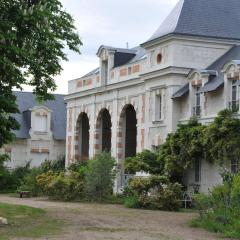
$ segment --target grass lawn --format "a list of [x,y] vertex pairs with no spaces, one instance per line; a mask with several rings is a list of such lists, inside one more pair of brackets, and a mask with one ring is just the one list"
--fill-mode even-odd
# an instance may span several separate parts
[[232,223],[227,224],[221,223],[216,220],[214,216],[210,216],[212,217],[206,217],[202,219],[200,218],[193,219],[190,223],[191,228],[192,227],[199,228],[203,228],[211,232],[218,233],[222,234],[223,237],[240,239],[240,220],[236,219],[237,220],[232,220]]
[[38,208],[34,208],[25,206],[5,204],[6,203],[0,203],[0,216],[8,219],[9,225],[5,226],[0,226],[0,240],[7,240],[13,238],[20,238],[29,237],[36,238],[50,235],[59,233],[63,224],[63,222],[54,219],[48,216],[44,210]]

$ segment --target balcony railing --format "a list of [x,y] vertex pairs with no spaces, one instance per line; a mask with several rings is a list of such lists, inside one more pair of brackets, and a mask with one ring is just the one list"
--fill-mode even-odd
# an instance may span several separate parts
[[235,113],[239,111],[239,100],[232,100],[234,101],[230,101],[229,104],[229,109],[233,112]]
[[200,117],[201,115],[201,106],[197,106],[193,107],[193,117]]

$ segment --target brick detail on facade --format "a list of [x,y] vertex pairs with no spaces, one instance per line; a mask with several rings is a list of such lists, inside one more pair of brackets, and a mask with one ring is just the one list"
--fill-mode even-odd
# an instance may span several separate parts
[[120,76],[120,77],[127,76],[127,68],[123,68],[122,69],[121,68],[119,72]]
[[50,152],[49,149],[45,148],[40,149],[42,148],[32,148],[31,151],[31,153],[49,153]]
[[198,86],[202,85],[202,80],[201,79],[199,80],[195,80],[191,82],[192,86]]
[[140,65],[138,64],[139,65],[134,65],[132,68],[132,73],[136,73],[140,72]]
[[236,72],[232,73],[228,73],[227,76],[228,80],[239,80],[240,78],[240,73],[239,72]]
[[93,83],[93,79],[91,78],[87,79],[82,79],[78,81],[77,82],[77,88],[79,88],[92,85]]

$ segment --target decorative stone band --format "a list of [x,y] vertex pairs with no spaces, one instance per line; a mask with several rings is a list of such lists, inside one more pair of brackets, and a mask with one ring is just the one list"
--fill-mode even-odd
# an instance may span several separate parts
[[31,151],[31,153],[49,153],[50,152],[49,149],[45,148],[32,148]]
[[240,78],[240,72],[231,72],[233,73],[228,73],[227,76],[228,80],[239,80]]

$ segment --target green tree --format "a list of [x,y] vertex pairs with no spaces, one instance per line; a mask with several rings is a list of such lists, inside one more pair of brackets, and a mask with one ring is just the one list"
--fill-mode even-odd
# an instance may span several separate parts
[[40,101],[52,99],[52,95],[48,92],[54,91],[56,87],[53,77],[61,72],[61,60],[68,60],[64,50],[67,46],[71,50],[80,53],[79,49],[81,42],[75,28],[73,19],[68,13],[63,10],[63,7],[59,0],[1,0],[0,3],[0,93],[0,148],[6,143],[13,140],[14,136],[11,132],[19,127],[17,122],[11,115],[18,112],[18,108],[16,104],[16,99],[12,92],[13,89],[22,89],[22,85],[25,84],[32,86],[36,95]]
[[165,173],[169,176],[171,181],[176,181],[181,183],[184,172],[191,166],[193,166],[196,159],[202,159],[204,156],[203,145],[202,141],[203,137],[203,130],[206,127],[198,123],[196,119],[191,119],[188,124],[179,124],[176,132],[168,135],[166,141],[160,148],[158,152],[158,161],[165,162]]
[[111,157],[112,156],[108,153],[104,152],[100,154],[99,154],[93,159],[89,161],[87,170],[86,175],[86,180],[85,187],[86,195],[89,200],[94,200],[101,201],[109,196],[112,192],[114,181],[116,174],[115,170],[114,169],[115,163],[115,159]]
[[139,153],[137,153],[137,155],[133,157],[127,158],[124,163],[125,167],[125,170],[127,173],[134,174],[137,172],[143,171],[152,174],[160,174],[160,176],[163,172],[164,166],[164,161],[158,161],[157,156],[158,156],[156,152],[153,152],[149,150],[144,150],[143,152]]
[[234,113],[229,110],[224,110],[220,112],[214,120],[204,131],[204,135],[203,142],[206,156],[205,156],[208,161],[218,163],[216,164],[221,165],[228,163],[232,160],[240,161],[240,120],[234,116]]

